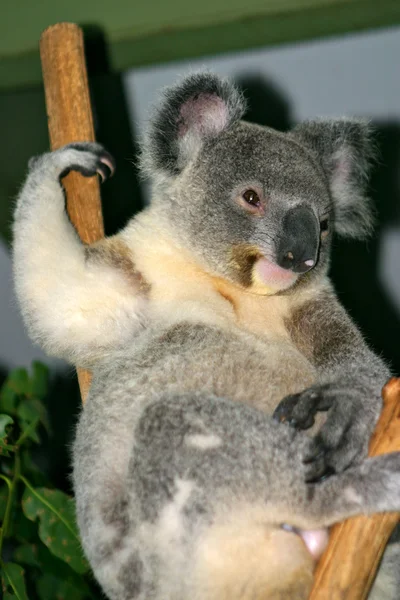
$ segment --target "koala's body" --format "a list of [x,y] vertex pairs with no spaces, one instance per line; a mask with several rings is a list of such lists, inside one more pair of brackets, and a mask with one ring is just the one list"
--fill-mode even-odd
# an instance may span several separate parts
[[[315,561],[325,545],[328,526],[353,514],[400,509],[400,454],[366,459],[368,441],[381,409],[381,389],[391,374],[384,364],[366,345],[360,333],[337,300],[327,275],[332,232],[361,237],[370,228],[370,214],[364,195],[364,180],[370,154],[369,126],[353,120],[306,123],[286,134],[241,121],[245,102],[232,84],[209,74],[191,76],[167,92],[144,143],[141,166],[153,182],[153,202],[116,236],[86,247],[80,242],[66,214],[60,179],[69,169],[104,176],[113,165],[111,157],[97,144],[74,144],[35,160],[17,202],[14,230],[14,267],[17,294],[30,335],[51,353],[93,370],[93,383],[78,425],[74,449],[74,482],[78,519],[84,550],[105,593],[113,600],[305,599],[309,593]],[[326,420],[313,438],[300,429],[310,429],[318,411],[327,411]],[[315,482],[329,468],[335,474],[319,483]]]

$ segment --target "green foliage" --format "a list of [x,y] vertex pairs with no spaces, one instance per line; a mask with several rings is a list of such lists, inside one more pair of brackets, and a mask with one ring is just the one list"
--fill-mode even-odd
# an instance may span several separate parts
[[0,455],[8,457],[11,456],[8,449],[7,438],[8,431],[12,428],[8,427],[14,423],[13,419],[8,415],[0,414]]
[[44,437],[51,435],[50,422],[44,402],[48,387],[48,371],[41,363],[34,363],[30,374],[24,368],[12,371],[0,391],[0,573],[3,600],[93,600],[97,597],[93,583],[88,573],[89,567],[83,555],[75,520],[74,500],[62,491],[55,488],[35,463],[33,451]]
[[63,492],[46,488],[34,488],[23,478],[26,488],[22,500],[22,506],[26,517],[33,521],[39,518],[39,536],[43,543],[58,557],[64,560],[78,573],[86,573],[89,566],[83,558],[77,529],[75,521],[73,501]]
[[28,600],[26,589],[24,576],[25,572],[21,566],[14,563],[9,562],[2,565],[1,573],[2,581],[2,585],[5,597],[21,600]]

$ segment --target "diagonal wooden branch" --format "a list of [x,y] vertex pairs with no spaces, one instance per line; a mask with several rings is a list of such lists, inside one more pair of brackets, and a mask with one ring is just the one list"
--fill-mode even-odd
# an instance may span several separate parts
[[[77,25],[70,23],[59,23],[46,29],[41,36],[40,47],[50,142],[53,150],[74,141],[95,141],[92,113],[84,53],[83,32]],[[76,172],[72,172],[62,181],[66,192],[68,214],[79,235],[84,243],[91,243],[103,237],[104,233],[98,177],[86,178]],[[88,371],[78,369],[78,377],[83,403],[89,390],[91,376]]]
[[[366,600],[375,576],[376,571],[388,540],[400,517],[400,513],[383,513],[369,517],[363,516],[350,519],[333,527],[328,547],[319,564],[315,576],[313,589],[309,600]],[[384,407],[370,444],[369,455],[374,456],[400,450],[400,379],[392,378],[385,387],[383,391]]]

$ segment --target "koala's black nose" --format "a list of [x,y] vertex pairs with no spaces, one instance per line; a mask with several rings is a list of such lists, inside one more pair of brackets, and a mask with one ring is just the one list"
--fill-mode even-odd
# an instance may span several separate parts
[[299,206],[290,210],[285,216],[283,222],[283,227],[277,248],[277,262],[282,268],[289,269],[297,273],[304,273],[313,268],[317,260],[320,240],[320,230],[318,220],[310,208],[303,206]]

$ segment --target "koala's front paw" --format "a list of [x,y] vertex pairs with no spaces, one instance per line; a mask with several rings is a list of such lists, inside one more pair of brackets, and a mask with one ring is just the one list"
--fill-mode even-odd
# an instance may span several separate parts
[[274,411],[273,418],[282,423],[287,423],[294,428],[303,430],[308,429],[314,425],[316,413],[321,411],[325,411],[331,408],[334,399],[332,395],[324,393],[326,386],[315,386],[304,390],[300,393],[287,396],[282,400]]
[[72,171],[77,171],[86,177],[90,177],[99,174],[103,183],[108,178],[112,176],[115,170],[115,163],[113,158],[100,144],[89,142],[75,142],[67,145],[55,151],[34,158],[29,161],[29,168],[31,176],[35,179],[45,180],[55,178],[59,180]]
[[313,425],[316,413],[320,411],[329,411],[326,421],[317,434],[308,444],[304,459],[306,467],[306,478],[309,483],[334,472],[338,473],[366,455],[369,439],[376,416],[364,408],[361,401],[357,401],[357,396],[351,389],[333,384],[326,384],[309,388],[298,394],[284,398],[278,406],[274,413],[274,418],[281,422],[286,422],[297,429],[308,429]]
[[65,176],[71,171],[77,171],[86,177],[90,177],[98,174],[103,182],[114,174],[115,168],[115,163],[113,158],[101,145],[96,143],[83,142],[81,143],[73,143],[65,146],[56,152],[62,154],[63,162],[67,163],[65,167],[61,172],[59,176],[61,178]]

